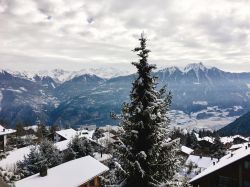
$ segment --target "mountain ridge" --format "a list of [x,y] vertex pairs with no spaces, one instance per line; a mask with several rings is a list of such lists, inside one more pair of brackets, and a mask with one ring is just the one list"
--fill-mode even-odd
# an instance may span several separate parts
[[[132,82],[135,78],[136,74],[125,75],[109,78],[103,78],[92,74],[79,74],[70,79],[60,83],[49,76],[35,76],[32,79],[3,71],[0,74],[0,96],[0,119],[13,126],[19,122],[23,123],[34,124],[37,119],[47,124],[56,124],[60,123],[74,125],[93,123],[101,125],[116,123],[110,119],[109,112],[114,112],[119,113],[122,103],[128,100]],[[192,64],[187,67],[185,72],[176,67],[171,67],[154,72],[157,77],[159,82],[158,87],[159,88],[167,84],[173,95],[172,109],[182,111],[188,115],[200,111],[204,112],[197,116],[207,118],[212,115],[231,116],[237,116],[242,114],[248,110],[250,105],[250,73],[234,73],[226,72],[214,67],[208,68],[201,63],[198,64]],[[233,112],[233,106],[240,106],[241,108],[237,113]],[[214,112],[210,112],[210,107],[218,106],[221,110],[214,109]]]

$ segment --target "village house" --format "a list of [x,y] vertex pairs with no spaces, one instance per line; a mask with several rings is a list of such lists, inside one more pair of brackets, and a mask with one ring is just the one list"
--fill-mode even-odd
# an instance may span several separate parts
[[53,135],[53,139],[55,142],[59,142],[65,140],[71,139],[76,135],[76,131],[74,129],[70,128],[71,129],[65,129],[58,131],[56,131]]
[[78,159],[67,162],[55,167],[49,169],[44,171],[44,170],[39,173],[23,179],[15,183],[15,187],[100,187],[100,180],[99,176],[103,174],[110,169],[106,166],[90,156],[86,156]]
[[6,151],[5,150],[7,142],[7,136],[16,132],[16,130],[11,129],[7,129],[0,125],[0,144],[1,142],[0,146],[0,150]]
[[238,144],[245,143],[249,141],[249,139],[244,137],[240,135],[236,135],[234,136],[233,137],[233,144]]
[[92,140],[92,135],[93,137],[94,130],[88,130],[84,129],[80,130],[77,131],[71,128],[69,129],[65,129],[58,131],[56,131],[53,135],[53,140],[54,142],[58,142],[66,140],[70,140],[76,136],[78,135],[80,137],[84,137],[88,139]]
[[209,167],[199,174],[190,180],[190,183],[195,187],[249,187],[250,185],[250,149],[248,145],[245,146],[237,150],[232,152],[221,158],[218,162],[214,162],[212,166]]
[[220,139],[222,143],[223,143],[225,148],[227,149],[231,147],[232,145],[245,143],[249,141],[249,139],[244,137],[240,135],[236,135],[234,136],[229,136],[221,137]]

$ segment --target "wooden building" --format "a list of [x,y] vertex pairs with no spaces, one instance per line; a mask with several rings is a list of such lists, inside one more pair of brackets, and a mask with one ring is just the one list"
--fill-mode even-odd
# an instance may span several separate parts
[[99,176],[103,174],[109,170],[105,165],[90,156],[86,156],[78,159],[67,162],[55,167],[49,169],[45,171],[39,173],[41,174],[36,174],[16,182],[14,187],[100,187],[100,180]]
[[213,165],[202,172],[198,175],[191,179],[190,183],[195,187],[250,187],[250,149],[247,145],[221,158],[219,162],[214,162]]
[[16,132],[16,130],[11,129],[7,129],[0,125],[0,150],[6,151],[5,150],[7,143],[7,136]]

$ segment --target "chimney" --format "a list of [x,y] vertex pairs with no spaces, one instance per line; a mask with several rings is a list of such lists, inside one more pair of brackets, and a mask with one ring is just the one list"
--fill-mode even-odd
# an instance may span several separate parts
[[47,166],[42,166],[40,169],[40,176],[43,177],[47,176]]

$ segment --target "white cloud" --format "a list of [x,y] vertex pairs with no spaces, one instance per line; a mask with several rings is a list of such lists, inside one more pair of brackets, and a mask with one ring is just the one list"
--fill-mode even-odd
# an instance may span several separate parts
[[69,69],[73,65],[80,68],[90,64],[121,63],[130,63],[134,58],[131,49],[137,45],[137,38],[141,31],[145,31],[149,39],[149,46],[152,51],[150,58],[153,63],[169,65],[183,66],[191,62],[201,61],[210,66],[217,66],[224,69],[234,71],[250,71],[249,56],[250,49],[249,42],[250,25],[249,23],[250,13],[248,9],[250,2],[246,0],[237,1],[229,0],[186,0],[174,1],[168,0],[164,1],[160,0],[140,0],[136,1],[130,0],[93,0],[89,1],[77,0],[72,1],[60,0],[45,0],[41,1],[33,0],[0,0],[0,51],[1,67],[30,69],[60,68]]

